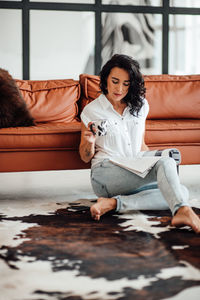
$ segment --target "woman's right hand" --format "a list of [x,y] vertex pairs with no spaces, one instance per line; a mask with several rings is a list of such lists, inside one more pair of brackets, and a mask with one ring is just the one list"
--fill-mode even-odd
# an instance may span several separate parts
[[87,163],[88,162],[91,160],[95,153],[95,146],[96,136],[90,129],[92,122],[90,122],[87,128],[82,122],[81,133],[81,142],[79,148],[79,150],[80,156],[83,161]]
[[85,141],[90,144],[95,144],[96,138],[95,132],[95,128],[93,129],[94,133],[91,131],[91,125],[94,123],[90,122],[89,121],[87,129],[85,126],[85,128],[82,132],[82,136]]

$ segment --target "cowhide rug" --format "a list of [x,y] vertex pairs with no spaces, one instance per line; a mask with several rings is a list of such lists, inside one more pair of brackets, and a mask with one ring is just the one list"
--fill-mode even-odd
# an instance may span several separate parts
[[[38,205],[31,203],[10,207],[2,206],[0,219],[0,300],[74,300],[89,299],[93,300],[102,299],[134,299],[139,300],[160,299],[189,300],[200,299],[200,237],[186,227],[178,229],[170,226],[170,211],[147,211],[141,212],[137,211],[119,215],[112,213],[104,215],[99,222],[92,220],[89,213],[89,208],[95,200],[82,199],[71,203],[46,203]],[[200,215],[200,207],[194,210]],[[198,207],[198,201],[192,205]]]

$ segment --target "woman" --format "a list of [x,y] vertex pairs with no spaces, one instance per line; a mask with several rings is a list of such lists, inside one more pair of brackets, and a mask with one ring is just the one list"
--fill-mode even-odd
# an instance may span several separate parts
[[[102,93],[99,97],[86,106],[81,114],[82,124],[81,142],[79,148],[81,159],[85,162],[92,160],[91,175],[91,182],[94,191],[99,198],[95,204],[90,209],[91,215],[95,220],[99,220],[102,215],[111,210],[115,210],[118,212],[124,212],[130,210],[155,209],[165,209],[170,208],[173,216],[171,223],[174,226],[189,225],[195,232],[200,233],[200,219],[194,212],[188,203],[189,194],[187,188],[180,184],[174,159],[167,157],[159,159],[144,178],[143,178],[124,168],[116,165],[110,161],[115,157],[128,158],[132,159],[136,157],[140,151],[148,150],[145,140],[145,122],[149,109],[148,103],[145,97],[145,92],[144,81],[141,75],[138,62],[134,60],[129,56],[116,54],[105,64],[100,73],[100,86]],[[98,136],[90,130],[93,121],[99,119],[108,119],[108,130],[106,135]],[[158,188],[152,185],[156,180]]]

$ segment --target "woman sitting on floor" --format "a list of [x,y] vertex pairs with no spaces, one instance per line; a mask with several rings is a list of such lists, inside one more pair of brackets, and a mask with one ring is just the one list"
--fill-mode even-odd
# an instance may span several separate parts
[[[145,98],[145,92],[144,81],[140,72],[139,63],[128,56],[116,54],[104,65],[100,74],[100,86],[102,93],[99,97],[87,105],[81,114],[82,126],[80,149],[80,153],[81,159],[85,162],[92,161],[91,174],[91,181],[94,192],[99,197],[97,201],[91,208],[91,215],[95,220],[99,220],[102,215],[111,210],[122,212],[133,210],[165,209],[170,208],[173,217],[171,223],[174,226],[189,225],[195,232],[200,233],[200,220],[188,203],[189,195],[187,188],[180,183],[175,162],[173,158],[169,157],[160,158],[148,172],[148,174],[143,178],[124,168],[116,165],[111,160],[116,157],[132,159],[135,159],[140,152],[148,150],[145,140],[145,123],[149,108],[148,102]],[[106,135],[97,135],[91,128],[93,121],[101,119],[108,120],[108,129]],[[152,188],[151,183],[156,181],[158,188]]]

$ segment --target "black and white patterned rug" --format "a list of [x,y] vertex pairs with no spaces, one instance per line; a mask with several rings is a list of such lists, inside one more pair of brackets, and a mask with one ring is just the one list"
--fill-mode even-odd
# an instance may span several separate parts
[[[0,229],[0,300],[75,300],[88,299],[92,300],[103,299],[138,299],[156,299],[193,300],[200,299],[200,236],[186,227],[177,229],[170,225],[171,216],[169,211],[147,211],[141,212],[137,211],[124,214],[109,213],[103,216],[98,223],[90,218],[89,208],[95,200],[81,199],[71,203],[54,203],[26,204],[7,206],[1,200]],[[199,201],[192,200],[196,213],[200,215]]]

